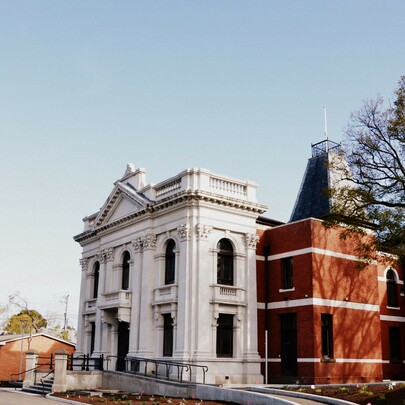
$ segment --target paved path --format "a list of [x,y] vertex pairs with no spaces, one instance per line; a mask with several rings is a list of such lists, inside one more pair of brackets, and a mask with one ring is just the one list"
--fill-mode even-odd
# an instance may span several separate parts
[[40,395],[24,393],[20,391],[17,391],[13,389],[8,389],[2,388],[0,391],[0,404],[3,405],[61,405],[61,402],[53,400],[47,399]]
[[309,400],[310,399],[296,397],[272,394],[267,395],[269,396],[286,400],[295,404],[302,405],[316,405],[325,404],[324,402]]

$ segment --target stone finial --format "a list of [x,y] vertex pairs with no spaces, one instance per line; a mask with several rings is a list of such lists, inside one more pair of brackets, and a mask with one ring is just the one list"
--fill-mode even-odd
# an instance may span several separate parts
[[133,163],[128,163],[126,167],[126,170],[123,177],[124,178],[134,173],[135,171],[135,167]]

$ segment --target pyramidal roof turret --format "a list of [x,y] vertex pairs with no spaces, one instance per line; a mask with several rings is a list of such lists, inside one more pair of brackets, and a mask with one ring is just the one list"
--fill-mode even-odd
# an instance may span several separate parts
[[341,144],[331,141],[327,139],[312,145],[312,157],[309,159],[299,193],[289,222],[296,221],[312,217],[322,219],[326,217],[331,213],[332,203],[332,199],[329,194],[328,191],[335,183],[340,176],[335,172],[331,164],[332,160],[339,156]]

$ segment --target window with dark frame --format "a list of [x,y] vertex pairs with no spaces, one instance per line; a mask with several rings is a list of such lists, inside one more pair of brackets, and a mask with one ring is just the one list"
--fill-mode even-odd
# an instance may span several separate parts
[[91,329],[90,340],[90,353],[92,354],[94,352],[95,344],[95,331],[96,327],[95,326],[95,322],[90,322]]
[[170,240],[167,245],[166,249],[165,258],[165,285],[174,284],[175,282],[175,273],[176,245],[174,241]]
[[398,307],[398,298],[397,283],[395,274],[393,270],[388,270],[386,277],[387,291],[387,306],[392,307]]
[[168,357],[172,357],[173,353],[173,320],[171,316],[171,314],[163,314],[164,321],[163,334],[163,356]]
[[334,354],[333,351],[333,314],[321,314],[321,329],[322,351],[322,357],[329,359],[333,359]]
[[402,362],[401,347],[400,327],[389,327],[389,342],[390,358],[390,362],[394,363],[398,363]]
[[217,336],[216,351],[217,357],[233,357],[233,323],[234,315],[226,314],[219,314],[217,325]]
[[93,287],[93,298],[97,298],[98,296],[99,278],[100,267],[100,263],[98,262],[96,262],[94,266],[94,270]]
[[218,243],[217,247],[218,251],[217,258],[217,284],[226,285],[234,285],[234,254],[232,245],[229,240],[225,239],[221,239]]
[[293,270],[293,259],[292,257],[282,258],[282,289],[291,289],[294,287]]
[[123,258],[122,271],[122,290],[127,290],[129,289],[129,285],[130,265],[130,255],[128,251],[126,251]]

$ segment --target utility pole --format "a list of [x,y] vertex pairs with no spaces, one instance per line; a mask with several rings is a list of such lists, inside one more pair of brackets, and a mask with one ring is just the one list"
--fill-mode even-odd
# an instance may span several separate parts
[[67,326],[67,312],[69,296],[70,295],[66,295],[62,298],[64,298],[65,307],[64,316],[64,322],[63,331],[66,332]]

